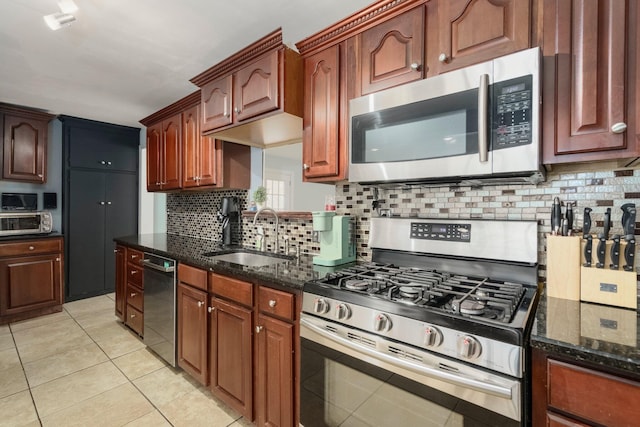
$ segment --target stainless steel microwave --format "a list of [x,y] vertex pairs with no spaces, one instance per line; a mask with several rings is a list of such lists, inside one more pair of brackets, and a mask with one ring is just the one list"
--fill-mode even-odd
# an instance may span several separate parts
[[349,104],[350,165],[348,181],[366,183],[403,182],[458,182],[470,184],[488,182],[527,182],[536,183],[545,179],[541,166],[540,127],[540,52],[538,47],[512,54],[490,61],[354,99]]
[[52,217],[51,213],[47,211],[29,212],[0,212],[0,236],[10,236],[28,234],[37,234],[50,233],[52,230]]

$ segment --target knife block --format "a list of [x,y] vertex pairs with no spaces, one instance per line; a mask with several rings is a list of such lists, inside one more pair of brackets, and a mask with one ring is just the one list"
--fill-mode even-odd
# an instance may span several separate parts
[[613,270],[606,268],[601,269],[593,267],[581,267],[581,273],[580,300],[612,306],[637,309],[637,277],[635,271],[628,272],[623,270]]
[[547,235],[547,274],[546,291],[548,296],[552,297],[578,301],[580,300],[581,250],[581,238],[578,236],[561,236]]

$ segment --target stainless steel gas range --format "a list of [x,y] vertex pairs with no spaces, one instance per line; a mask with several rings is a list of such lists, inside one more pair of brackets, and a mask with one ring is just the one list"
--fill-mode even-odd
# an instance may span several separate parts
[[537,225],[535,221],[506,221],[372,218],[369,245],[372,250],[372,262],[354,265],[305,284],[301,320],[301,426],[370,425],[374,426],[421,425],[525,425],[530,416],[527,390],[529,379],[527,341],[537,297]]

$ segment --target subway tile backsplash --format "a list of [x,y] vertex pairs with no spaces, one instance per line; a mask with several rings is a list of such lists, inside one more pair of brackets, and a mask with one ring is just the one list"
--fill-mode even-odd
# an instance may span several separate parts
[[[624,168],[610,162],[602,163],[555,166],[545,182],[537,185],[497,185],[474,187],[456,185],[439,187],[417,186],[392,188],[367,186],[346,182],[336,184],[337,213],[357,216],[356,236],[358,260],[370,260],[371,253],[368,247],[369,219],[381,212],[403,217],[430,218],[456,218],[534,220],[538,221],[540,275],[544,279],[546,259],[545,250],[546,243],[545,234],[550,232],[550,214],[553,198],[557,196],[563,202],[576,202],[574,226],[581,229],[584,207],[592,207],[593,233],[602,232],[604,213],[609,206],[612,210],[612,234],[622,234],[620,205],[633,202],[640,207],[640,167]],[[167,224],[169,233],[219,240],[221,224],[216,215],[223,196],[238,196],[243,210],[247,208],[248,191],[220,191],[215,192],[181,193],[167,194]],[[280,219],[279,224],[279,236],[289,235],[291,247],[300,246],[303,253],[318,253],[320,247],[313,240],[312,221],[301,219]],[[244,217],[235,233],[237,242],[249,247],[255,246],[256,234],[251,218]],[[267,248],[273,250],[275,219],[270,216],[261,216],[257,223],[263,226],[267,237]],[[636,253],[636,267],[640,265],[637,248]],[[640,225],[636,223],[636,235],[640,234]],[[279,239],[280,250],[284,245],[283,239]]]

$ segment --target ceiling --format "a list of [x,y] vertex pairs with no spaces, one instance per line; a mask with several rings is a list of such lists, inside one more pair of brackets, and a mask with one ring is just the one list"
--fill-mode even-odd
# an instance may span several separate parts
[[1,0],[0,8],[0,102],[22,105],[61,114],[125,125],[140,127],[139,120],[196,90],[189,79],[281,26],[284,43],[295,49],[294,44],[370,4],[373,0],[141,0],[74,0],[79,7],[74,24],[53,32],[44,24],[43,15],[58,12],[57,0]]

